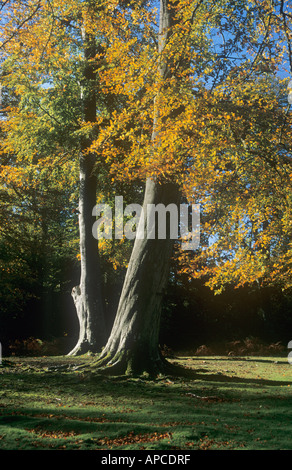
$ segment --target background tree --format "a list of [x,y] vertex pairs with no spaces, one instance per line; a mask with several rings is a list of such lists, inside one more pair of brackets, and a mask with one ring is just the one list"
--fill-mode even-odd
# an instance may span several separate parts
[[[90,311],[97,306],[98,300],[87,293],[90,283],[84,275],[84,261],[90,270],[94,257],[98,256],[96,250],[88,257],[87,246],[95,240],[83,234],[88,228],[88,216],[83,220],[83,205],[88,203],[88,198],[93,197],[96,201],[95,186],[95,177],[90,175],[90,156],[86,159],[84,155],[86,144],[86,133],[77,134],[87,124],[96,112],[95,103],[95,94],[89,93],[92,78],[88,63],[90,46],[86,37],[81,34],[83,17],[81,9],[77,10],[74,3],[50,2],[31,2],[24,5],[20,2],[6,3],[6,19],[4,23],[4,39],[3,44],[5,61],[2,65],[4,84],[15,92],[19,99],[19,105],[9,112],[9,116],[3,125],[6,137],[4,145],[5,151],[15,154],[18,167],[24,161],[40,162],[40,171],[54,148],[52,163],[57,169],[60,164],[64,167],[70,163],[75,185],[77,183],[74,158],[81,153],[80,162],[81,185],[80,196],[81,203],[80,212],[81,240],[81,285]],[[90,333],[81,323],[81,337],[79,343],[90,342],[94,345],[98,331],[93,328]],[[95,282],[99,274],[97,265],[93,264],[90,278]],[[84,178],[90,179],[85,191],[83,185]],[[78,302],[78,314],[83,311],[82,303]],[[82,57],[82,46],[85,50],[85,58]],[[48,262],[47,258],[43,264],[43,271]],[[104,321],[103,312],[100,312],[102,321]]]
[[[0,186],[1,214],[1,294],[1,340],[4,345],[8,338],[15,339],[19,333],[23,335],[36,334],[44,339],[48,339],[57,332],[62,335],[66,327],[66,317],[58,305],[62,303],[70,286],[70,269],[76,269],[76,256],[78,252],[78,233],[73,211],[76,206],[76,198],[74,170],[71,165],[56,166],[54,162],[47,158],[36,157],[34,163],[17,160],[16,155],[8,150],[1,153],[1,182]],[[28,315],[23,315],[27,309]],[[61,318],[57,318],[58,311]]]

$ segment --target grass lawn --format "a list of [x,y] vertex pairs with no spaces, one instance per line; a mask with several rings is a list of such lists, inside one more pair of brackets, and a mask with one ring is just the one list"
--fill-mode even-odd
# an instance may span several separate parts
[[141,378],[109,377],[75,370],[78,364],[91,361],[90,357],[71,358],[73,357],[58,357],[12,358],[4,359],[0,371],[0,450],[162,450],[292,450],[292,367],[286,357],[180,357],[171,360],[187,368],[187,374],[179,377],[157,377],[154,381]]

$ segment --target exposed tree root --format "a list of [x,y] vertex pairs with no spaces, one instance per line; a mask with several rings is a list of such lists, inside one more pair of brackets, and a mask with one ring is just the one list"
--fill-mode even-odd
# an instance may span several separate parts
[[187,371],[182,367],[170,362],[159,353],[158,358],[154,361],[138,361],[132,357],[129,351],[113,355],[104,355],[101,353],[98,357],[94,357],[92,361],[88,365],[88,363],[79,366],[78,370],[86,372],[86,371],[103,375],[115,376],[142,377],[152,379],[159,377],[157,376],[165,375],[178,376],[185,375]]
[[81,342],[78,342],[74,348],[66,355],[71,356],[78,356],[83,355],[90,352],[92,353],[96,353],[98,352],[93,346],[88,343],[89,342],[85,340]]

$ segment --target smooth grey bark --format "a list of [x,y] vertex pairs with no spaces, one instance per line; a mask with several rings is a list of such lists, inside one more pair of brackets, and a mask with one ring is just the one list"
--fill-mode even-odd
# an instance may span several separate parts
[[[102,277],[98,249],[98,241],[92,236],[92,229],[95,219],[92,214],[94,206],[96,205],[97,179],[94,173],[95,157],[86,151],[91,142],[84,138],[81,143],[80,168],[79,213],[79,224],[81,268],[80,284],[72,289],[72,295],[76,309],[80,327],[78,340],[76,345],[68,355],[83,354],[87,352],[99,352],[106,342],[106,335],[105,314]],[[84,109],[84,118],[86,122],[96,122],[96,75],[90,60],[94,58],[96,54],[95,39],[83,32],[83,36],[85,55],[85,65],[83,77],[83,87],[82,98]]]
[[[164,370],[165,364],[159,349],[159,331],[162,299],[168,281],[170,260],[174,241],[170,236],[169,229],[165,239],[159,239],[157,233],[154,239],[147,238],[147,218],[144,217],[144,239],[140,239],[136,236],[125,279],[115,320],[110,337],[97,362],[96,367],[105,367],[114,372],[121,373],[137,374],[145,372],[152,374],[156,374]],[[154,179],[147,178],[143,206],[144,216],[147,212],[148,204],[162,204],[166,207],[170,204],[179,204],[179,191],[176,185],[170,182],[159,182]],[[174,1],[160,0],[159,52],[163,52],[174,22]],[[153,133],[153,158],[155,158],[155,139],[159,138],[157,131],[156,122],[159,115],[159,95],[154,102]],[[164,60],[160,64],[159,70],[162,81],[167,77],[168,67]]]
[[80,186],[79,209],[79,223],[81,266],[80,284],[72,289],[72,295],[75,305],[80,326],[78,343],[68,355],[82,354],[89,352],[99,352],[106,342],[106,333],[102,279],[97,241],[92,235],[92,227],[95,219],[92,215],[92,210],[96,203],[96,179],[92,174],[94,163],[88,156],[80,157]]
[[[99,366],[106,365],[120,373],[140,373],[144,372],[157,373],[163,369],[163,361],[159,349],[159,333],[161,305],[169,273],[169,266],[174,240],[168,236],[164,239],[148,239],[145,235],[143,239],[136,238],[127,271],[114,324],[107,344],[99,358]],[[171,183],[160,185],[155,181],[147,179],[143,207],[145,215],[147,205],[161,203],[166,206],[172,203],[178,204],[179,194],[177,187]],[[144,217],[144,230],[147,231],[147,217]]]

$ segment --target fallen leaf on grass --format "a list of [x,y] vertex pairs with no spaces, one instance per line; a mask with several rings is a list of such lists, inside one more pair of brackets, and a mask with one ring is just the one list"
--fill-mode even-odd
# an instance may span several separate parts
[[160,424],[160,427],[169,427],[186,426],[195,426],[203,423],[198,422],[194,422],[185,421],[181,422],[168,422]]
[[74,431],[70,431],[66,432],[62,431],[53,431],[43,430],[39,428],[35,428],[37,429],[27,429],[25,430],[31,433],[36,434],[37,434],[42,438],[58,439],[62,439],[70,437],[74,437],[78,435],[79,434]]
[[130,432],[127,436],[111,439],[106,437],[98,440],[97,443],[101,445],[112,446],[116,446],[129,445],[137,443],[153,442],[168,438],[169,440],[172,436],[172,433],[167,432],[165,433],[159,433],[155,432],[150,434],[134,434],[134,432]]
[[191,396],[191,397],[206,401],[211,402],[224,402],[225,400],[223,398],[215,396],[201,396],[191,393],[186,393],[186,396]]
[[199,447],[197,447],[201,450],[208,450],[216,448],[229,447],[233,443],[229,441],[216,441],[215,439],[211,439],[207,436],[204,436],[206,437],[201,438],[199,443]]

